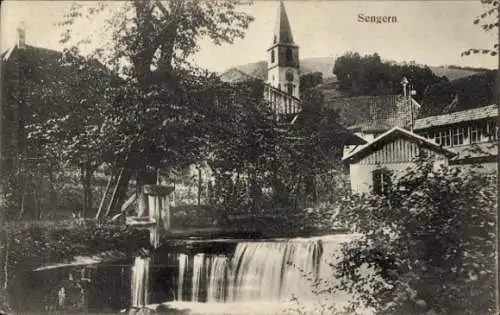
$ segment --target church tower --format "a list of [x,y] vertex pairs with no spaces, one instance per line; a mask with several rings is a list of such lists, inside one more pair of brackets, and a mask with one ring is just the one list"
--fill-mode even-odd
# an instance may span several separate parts
[[268,50],[268,74],[267,83],[271,86],[282,91],[287,94],[299,99],[300,98],[299,87],[300,82],[299,63],[299,47],[294,42],[290,25],[283,1],[280,1],[275,27],[272,44]]

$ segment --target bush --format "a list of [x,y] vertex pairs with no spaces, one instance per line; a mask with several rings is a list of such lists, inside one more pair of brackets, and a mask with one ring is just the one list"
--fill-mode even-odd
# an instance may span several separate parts
[[3,306],[17,308],[22,305],[23,297],[23,290],[21,290],[24,278],[32,273],[33,269],[52,263],[70,262],[75,256],[93,255],[109,251],[118,251],[132,256],[142,248],[149,248],[149,235],[147,231],[141,231],[125,226],[117,226],[102,224],[92,221],[78,220],[80,221],[64,221],[54,222],[40,221],[29,223],[13,223],[5,226],[0,232],[0,261],[2,270],[0,277],[2,288],[7,287],[7,291],[0,292],[0,297],[4,299]]
[[[342,219],[345,223],[355,224],[357,231],[362,233],[364,237],[343,247],[340,263],[335,265],[335,275],[343,280],[335,289],[350,290],[359,294],[361,304],[375,309],[378,314],[491,314],[494,308],[495,250],[495,210],[497,206],[496,182],[476,172],[462,172],[457,169],[442,169],[436,172],[423,165],[404,177],[387,196],[350,196],[343,199],[339,205]],[[367,266],[372,267],[377,277],[364,276],[359,272]]]

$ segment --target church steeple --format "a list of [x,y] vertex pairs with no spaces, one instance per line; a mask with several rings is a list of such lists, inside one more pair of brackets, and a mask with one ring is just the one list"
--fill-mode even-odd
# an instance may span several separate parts
[[300,98],[299,89],[300,78],[299,67],[299,48],[294,41],[290,24],[283,1],[280,1],[271,47],[268,50],[268,84],[296,98]]
[[273,39],[273,44],[294,44],[293,36],[288,18],[285,7],[283,1],[280,1],[280,5],[278,10]]

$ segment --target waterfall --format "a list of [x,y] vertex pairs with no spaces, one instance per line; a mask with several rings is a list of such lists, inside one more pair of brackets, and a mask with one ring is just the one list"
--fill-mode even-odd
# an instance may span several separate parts
[[228,257],[218,255],[211,258],[209,266],[210,266],[209,276],[208,283],[207,298],[207,302],[216,302],[225,300],[226,284],[226,277],[228,266]]
[[149,304],[149,275],[150,257],[136,257],[134,263],[132,267],[131,300],[131,306],[134,307],[141,308]]
[[195,302],[199,301],[200,289],[202,277],[204,275],[203,271],[205,256],[205,254],[201,253],[195,255],[193,261],[193,265],[192,286],[192,294],[191,301]]
[[[233,257],[228,257],[221,255],[208,255],[201,253],[194,255],[191,282],[191,301],[196,302],[203,301],[202,292],[206,292],[206,302],[213,302],[270,301],[288,300],[293,295],[303,299],[311,296],[311,283],[319,276],[323,246],[321,240],[302,240],[297,239],[289,241],[253,242],[238,242]],[[187,289],[181,280],[188,271],[187,257],[183,253],[179,257],[179,282],[177,290],[178,296],[182,297],[183,290]]]
[[321,250],[321,244],[317,242],[276,242],[260,243],[247,242],[238,244],[233,260],[232,279],[231,278],[229,301],[238,301],[267,300],[274,301],[287,299],[293,294],[300,297],[304,297],[312,291],[306,278],[317,274],[319,261],[317,258]]
[[[360,236],[348,235],[333,235],[314,238],[278,239],[266,241],[245,241],[236,243],[233,251],[226,254],[193,252],[189,254],[180,252],[167,254],[169,263],[163,266],[156,260],[155,266],[150,265],[150,258],[137,257],[132,268],[132,307],[140,308],[152,302],[157,303],[156,297],[172,290],[176,293],[174,299],[179,302],[188,302],[229,303],[264,303],[289,302],[293,295],[301,301],[313,303],[322,298],[313,292],[315,280],[329,280],[325,285],[332,285],[332,281],[341,281],[332,278],[332,270],[329,264],[334,262],[330,255],[337,253],[342,244]],[[150,268],[154,268],[153,273],[159,275],[155,282],[155,295],[149,296]],[[334,298],[341,303],[348,297],[342,293],[336,293]],[[164,283],[168,288],[158,289],[159,283]],[[173,274],[171,279],[164,278],[164,274]]]
[[177,300],[182,302],[183,298],[183,287],[184,283],[185,271],[188,265],[188,256],[184,254],[180,254],[178,258],[179,264],[179,275],[178,279]]

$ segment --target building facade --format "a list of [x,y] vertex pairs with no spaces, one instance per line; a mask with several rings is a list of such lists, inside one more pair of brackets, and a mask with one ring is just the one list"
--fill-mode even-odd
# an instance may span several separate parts
[[452,150],[458,154],[450,161],[450,165],[454,165],[467,168],[476,165],[481,166],[480,170],[489,173],[496,172],[498,164],[497,156],[498,154],[498,106],[496,104],[477,108],[440,115],[423,118],[415,121],[414,129],[416,133],[444,147]]
[[342,158],[343,162],[349,164],[349,170],[352,193],[365,194],[371,193],[378,194],[384,194],[391,188],[392,184],[407,173],[409,169],[416,167],[419,160],[423,158],[432,162],[435,169],[448,165],[450,159],[454,157],[456,153],[441,146],[432,141],[418,135],[403,128],[396,127],[379,136],[372,141],[359,147]]

